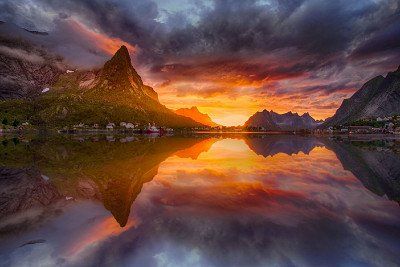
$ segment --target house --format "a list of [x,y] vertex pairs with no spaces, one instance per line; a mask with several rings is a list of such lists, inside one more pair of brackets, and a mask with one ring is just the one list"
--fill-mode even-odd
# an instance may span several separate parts
[[125,126],[126,129],[134,129],[135,127],[136,126],[132,123],[126,123]]
[[107,130],[114,130],[115,124],[113,123],[108,123],[106,127]]
[[384,127],[387,131],[392,132],[393,132],[394,128],[394,124],[391,122],[387,123],[386,123]]
[[382,122],[384,120],[380,117],[379,117],[375,120],[378,122]]
[[75,125],[72,127],[78,128],[82,128],[86,125],[84,123],[80,123]]
[[120,125],[122,127],[126,127],[127,123],[125,122],[121,122]]
[[114,136],[107,136],[106,139],[108,142],[115,142],[116,138],[115,140]]
[[390,121],[394,118],[390,117],[386,117],[385,116],[384,121]]
[[334,132],[334,128],[331,126],[327,128],[326,131],[328,134],[332,134]]
[[352,133],[359,133],[363,134],[370,133],[372,132],[372,128],[374,127],[370,126],[349,126],[349,132]]

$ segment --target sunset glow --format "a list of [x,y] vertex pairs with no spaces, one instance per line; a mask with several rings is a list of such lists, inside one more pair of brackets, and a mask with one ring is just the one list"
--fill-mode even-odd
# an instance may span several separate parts
[[400,266],[400,0],[18,0],[0,0],[0,266],[197,267],[260,266]]
[[173,110],[195,106],[201,111],[206,113],[216,122],[223,125],[242,125],[253,113],[267,109],[278,113],[293,112],[301,114],[308,112],[314,119],[325,119],[333,115],[344,99],[350,96],[370,79],[396,69],[400,61],[398,15],[399,3],[395,1],[291,1],[287,2],[273,1],[219,1],[215,0],[193,1],[174,0],[170,1],[149,0],[141,1],[101,1],[94,3],[86,0],[79,4],[69,0],[64,4],[19,0],[9,8],[4,8],[2,20],[11,20],[7,10],[14,10],[19,14],[10,21],[20,26],[39,31],[45,30],[50,32],[49,39],[56,51],[65,57],[66,61],[81,69],[97,69],[124,44],[130,52],[133,65],[145,83],[153,87],[158,94],[161,103]]

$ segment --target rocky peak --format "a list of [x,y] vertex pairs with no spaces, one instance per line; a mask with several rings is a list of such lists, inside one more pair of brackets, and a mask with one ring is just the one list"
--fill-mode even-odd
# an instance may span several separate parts
[[301,116],[301,117],[305,119],[310,119],[314,120],[311,115],[307,112],[305,113]]
[[289,112],[283,114],[275,113],[273,110],[269,111],[264,109],[262,112],[258,112],[251,116],[248,120],[244,125],[246,127],[262,127],[268,130],[277,130],[288,131],[306,129],[311,129],[316,127],[317,125],[316,121],[307,113],[306,113],[301,116],[297,113]]
[[196,106],[194,106],[190,108],[182,108],[175,111],[176,114],[193,119],[193,120],[205,125],[213,127],[218,126],[218,124],[212,121],[208,114],[202,113],[199,110]]
[[113,86],[122,85],[124,86],[131,85],[133,88],[138,89],[142,87],[143,83],[141,78],[133,67],[131,61],[130,55],[126,46],[121,46],[121,47],[110,60],[106,62],[102,70],[100,77],[102,83],[106,82],[109,85]]
[[400,108],[399,104],[400,94],[400,67],[395,71],[389,72],[385,78],[381,75],[374,78],[365,83],[356,93],[348,99],[345,99],[340,107],[336,112],[335,115],[328,120],[326,120],[325,127],[335,125],[345,125],[361,119],[389,116],[400,114]]

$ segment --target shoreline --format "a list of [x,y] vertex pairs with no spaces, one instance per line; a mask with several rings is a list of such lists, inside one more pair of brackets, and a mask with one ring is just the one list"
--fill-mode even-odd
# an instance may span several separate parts
[[340,140],[359,141],[384,140],[400,140],[400,134],[324,134],[304,133],[282,132],[267,132],[245,131],[177,131],[167,134],[147,134],[140,131],[113,130],[81,131],[71,131],[71,132],[52,130],[46,130],[44,131],[31,129],[27,131],[14,131],[0,132],[0,137],[5,136],[75,136],[118,135],[147,136],[152,136],[156,135],[161,137],[164,136],[181,136],[194,134],[205,135],[209,134],[212,135],[244,135],[275,136],[284,135],[303,136],[327,138],[332,138]]

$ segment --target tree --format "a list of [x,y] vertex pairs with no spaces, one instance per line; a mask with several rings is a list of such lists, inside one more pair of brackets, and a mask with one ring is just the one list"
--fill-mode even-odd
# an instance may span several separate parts
[[12,124],[12,126],[16,127],[20,124],[18,120],[16,119],[15,118]]
[[8,119],[7,118],[3,118],[2,123],[4,125],[8,125]]

